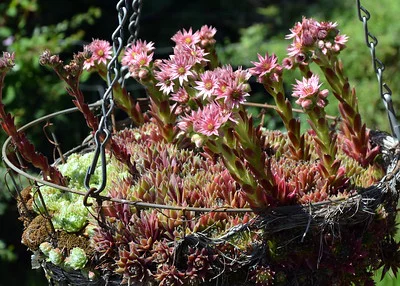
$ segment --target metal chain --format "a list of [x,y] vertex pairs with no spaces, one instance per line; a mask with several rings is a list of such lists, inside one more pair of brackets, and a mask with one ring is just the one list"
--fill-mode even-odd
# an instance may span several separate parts
[[[141,13],[142,5],[142,0],[125,0],[126,6],[127,8],[128,6],[128,13],[132,15],[129,20],[129,22],[128,28],[130,35],[125,46],[128,47],[137,39],[139,30],[139,21]],[[125,80],[130,77],[129,73],[129,69],[127,66],[123,66],[122,68],[121,66],[121,75],[120,82],[122,87],[124,88],[125,86]]]
[[372,65],[378,79],[380,95],[383,101],[388,114],[388,116],[392,134],[395,138],[400,139],[400,127],[397,121],[395,112],[393,107],[392,96],[392,92],[388,85],[383,81],[383,73],[385,69],[385,65],[383,63],[380,59],[376,57],[376,48],[378,44],[378,39],[369,31],[368,26],[368,22],[371,17],[370,12],[366,8],[361,5],[360,0],[357,0],[357,4],[358,14],[359,19],[363,24],[365,34],[366,46],[370,49],[372,61]]
[[[87,193],[84,200],[84,204],[88,205],[87,200],[90,195],[97,194],[104,190],[106,183],[106,158],[105,153],[106,145],[110,138],[112,127],[110,121],[111,114],[114,107],[113,94],[113,86],[121,79],[120,66],[118,58],[124,46],[124,37],[123,30],[128,17],[128,8],[131,1],[127,0],[119,0],[116,6],[116,10],[118,11],[118,25],[113,34],[112,33],[113,51],[113,56],[107,66],[107,81],[108,87],[103,96],[102,103],[102,116],[99,123],[99,127],[94,136],[96,146],[92,163],[88,169],[85,178],[84,185],[87,190]],[[139,17],[141,1],[132,1],[132,7],[134,12],[129,21],[134,21],[134,23],[130,23],[130,27],[129,30],[132,35],[129,39],[136,37]],[[95,171],[99,158],[100,156],[102,175],[100,186],[94,188],[90,186],[90,180]],[[140,2],[139,5],[135,2]]]
[[[137,39],[139,30],[139,22],[141,13],[142,5],[142,0],[137,0],[132,2],[132,7],[131,5],[132,10],[132,14],[129,20],[129,24],[128,27],[130,33],[130,37],[128,38],[127,45],[129,45]],[[126,0],[127,4],[126,4],[128,7],[128,2],[131,2],[128,0]]]

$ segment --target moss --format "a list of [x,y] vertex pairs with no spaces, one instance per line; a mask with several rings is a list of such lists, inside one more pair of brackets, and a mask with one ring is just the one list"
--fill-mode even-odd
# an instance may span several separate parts
[[57,240],[58,244],[58,248],[63,249],[64,249],[69,253],[73,248],[78,247],[84,250],[87,256],[90,257],[94,255],[94,250],[90,245],[89,239],[86,237],[72,233],[70,233],[63,231],[59,231],[56,235]]
[[21,197],[17,197],[17,205],[18,211],[20,215],[19,220],[21,220],[24,224],[25,229],[36,215],[33,210],[33,199],[31,193],[32,186],[29,186],[25,188],[20,192]]
[[48,241],[51,236],[52,229],[49,220],[40,215],[38,215],[33,219],[25,229],[22,235],[22,243],[30,249],[34,251],[39,249],[39,245],[43,242]]

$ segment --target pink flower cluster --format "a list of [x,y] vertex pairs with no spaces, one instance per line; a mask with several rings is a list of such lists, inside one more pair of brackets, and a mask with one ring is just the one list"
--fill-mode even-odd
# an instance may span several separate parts
[[179,31],[171,38],[178,46],[181,45],[194,45],[199,44],[202,48],[215,44],[215,41],[214,36],[216,32],[216,29],[210,26],[205,25],[203,26],[202,26],[200,30],[193,33],[191,27],[187,32],[184,28],[183,31]]
[[156,86],[165,94],[170,94],[179,90],[179,87],[183,87],[184,85],[188,85],[189,81],[197,78],[198,71],[205,67],[209,60],[205,57],[209,54],[200,46],[200,43],[205,36],[206,35],[214,35],[216,30],[210,27],[204,26],[201,31],[197,31],[193,32],[191,28],[187,31],[184,28],[183,31],[178,31],[171,39],[176,43],[173,54],[168,59],[160,60],[155,65],[157,69],[154,72],[155,78],[157,82]]
[[192,111],[191,114],[184,117],[178,122],[178,126],[181,130],[185,131],[189,131],[193,130],[194,132],[199,133],[206,136],[210,136],[214,135],[218,136],[220,127],[224,124],[229,120],[231,116],[231,112],[225,109],[216,102],[213,102],[196,111]]
[[147,66],[148,68],[153,57],[154,43],[150,42],[148,43],[145,41],[138,40],[132,45],[131,45],[125,49],[124,55],[121,62],[123,66],[129,66],[130,72],[132,73],[139,72],[140,68]]
[[196,81],[194,88],[199,91],[196,97],[201,97],[208,101],[222,99],[225,107],[230,109],[237,108],[245,101],[245,97],[249,96],[250,87],[247,82],[251,75],[248,71],[239,67],[235,72],[230,65],[222,67],[219,67],[213,70],[209,70],[200,75],[200,79]]
[[284,67],[290,69],[296,64],[307,64],[314,58],[316,54],[320,54],[328,56],[331,54],[336,54],[343,50],[348,39],[346,35],[339,34],[339,30],[337,28],[337,23],[327,22],[318,22],[311,18],[303,18],[302,23],[298,22],[291,30],[290,28],[291,33],[286,36],[286,39],[294,39],[288,50],[288,58],[283,62],[285,63]]
[[109,42],[104,40],[94,39],[93,40],[89,45],[85,46],[85,49],[89,50],[92,54],[90,58],[86,60],[83,67],[85,70],[89,70],[90,68],[96,66],[94,65],[106,64],[108,60],[112,58],[111,54],[112,56],[111,46]]
[[292,85],[294,86],[292,96],[299,98],[295,101],[303,108],[307,110],[312,108],[316,105],[323,109],[327,105],[328,101],[327,100],[328,92],[327,88],[321,91],[320,88],[322,84],[319,83],[319,79],[318,75],[314,74],[309,78],[305,78],[301,81],[296,79],[297,84]]
[[[184,131],[192,131],[206,136],[219,135],[219,128],[230,119],[234,123],[234,119],[231,116],[233,108],[237,108],[245,101],[245,97],[249,96],[249,86],[247,81],[251,75],[248,71],[240,68],[235,71],[229,66],[219,67],[213,70],[208,70],[198,76],[192,87],[196,92],[196,98],[200,100],[204,100],[205,106],[196,111],[192,111],[190,115],[182,116],[177,126]],[[182,92],[182,88],[172,97],[177,99],[179,93],[179,98],[186,94]]]
[[[121,64],[129,67],[132,76],[144,84],[148,84],[165,96],[169,96],[169,99],[176,102],[174,110],[175,114],[180,114],[178,126],[183,130],[194,131],[206,136],[218,135],[219,129],[230,117],[232,109],[239,107],[249,95],[250,86],[247,82],[251,75],[249,71],[240,67],[236,71],[230,66],[216,67],[212,57],[214,40],[215,28],[204,26],[196,32],[191,29],[178,31],[171,39],[176,43],[172,54],[166,59],[157,59],[152,62],[153,52],[153,44],[139,41],[126,50]],[[200,103],[197,111],[186,108],[191,100]],[[146,79],[140,75],[145,72]]]
[[229,66],[219,67],[213,70],[208,70],[201,74],[199,80],[194,82],[194,89],[197,90],[197,98],[205,100],[205,106],[196,111],[192,111],[191,115],[183,116],[178,124],[179,128],[184,131],[191,129],[195,132],[206,136],[219,135],[220,127],[229,120],[234,123],[235,121],[232,117],[232,109],[237,108],[245,101],[245,97],[249,96],[249,86],[247,82],[251,75],[248,71],[240,68],[235,71]]

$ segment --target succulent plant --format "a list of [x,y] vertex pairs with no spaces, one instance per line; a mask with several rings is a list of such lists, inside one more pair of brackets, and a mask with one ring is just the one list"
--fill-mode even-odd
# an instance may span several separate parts
[[254,282],[256,286],[267,286],[274,285],[274,278],[275,272],[271,270],[269,266],[257,265],[251,271],[251,276],[250,280]]
[[64,260],[65,257],[64,256],[62,252],[59,248],[54,248],[50,250],[48,254],[48,260],[55,265],[61,265],[61,264]]
[[39,245],[40,252],[41,251],[45,256],[49,256],[49,252],[53,249],[53,246],[48,242],[44,242]]
[[78,247],[74,247],[76,248],[71,249],[69,255],[65,258],[64,262],[66,267],[70,267],[75,270],[79,270],[84,268],[88,260],[87,256],[84,250]]
[[119,259],[116,263],[117,267],[115,272],[122,275],[123,279],[122,283],[126,283],[130,284],[134,283],[138,285],[146,285],[145,283],[150,279],[151,273],[148,268],[151,261],[151,257],[144,257],[137,249],[134,242],[129,242],[129,248],[127,249],[120,247],[119,255]]

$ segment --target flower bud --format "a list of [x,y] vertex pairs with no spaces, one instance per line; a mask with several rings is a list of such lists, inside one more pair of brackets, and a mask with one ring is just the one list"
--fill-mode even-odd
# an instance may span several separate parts
[[161,63],[162,65],[162,60],[158,59],[155,59],[153,65],[155,68],[159,68],[160,66]]
[[96,274],[92,271],[89,271],[88,274],[88,278],[91,282],[92,281],[96,278]]
[[149,71],[147,69],[143,68],[141,68],[138,73],[138,78],[142,81],[146,81],[149,77]]
[[191,140],[194,144],[195,142],[196,147],[200,148],[201,147],[204,145],[204,137],[198,134],[194,134],[191,138]]

